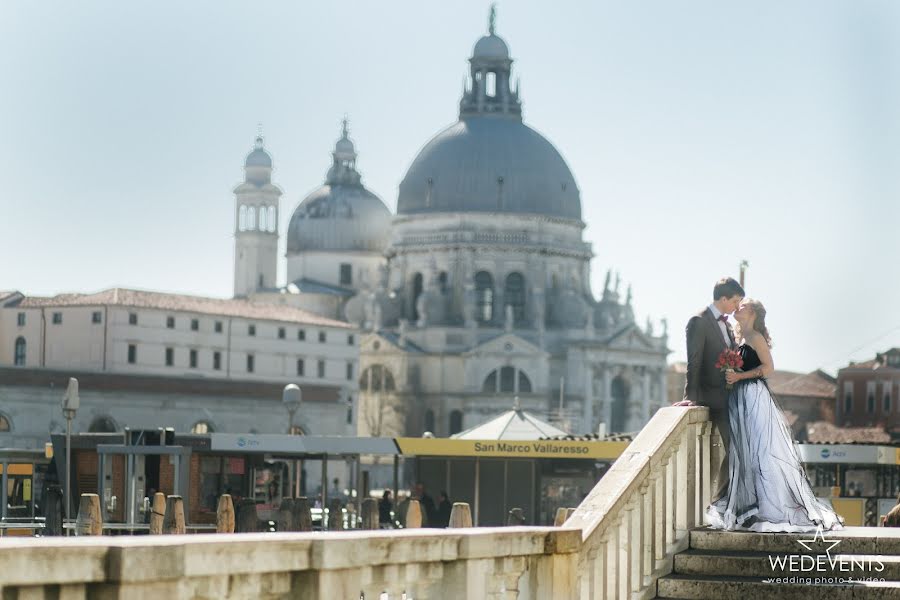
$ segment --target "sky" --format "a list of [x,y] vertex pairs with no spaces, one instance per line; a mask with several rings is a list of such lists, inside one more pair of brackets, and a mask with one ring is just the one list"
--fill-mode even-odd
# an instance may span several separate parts
[[[592,284],[597,296],[609,268],[632,285],[638,322],[668,320],[670,360],[684,360],[684,325],[689,317],[711,301],[713,283],[748,260],[747,291],[766,305],[776,368],[800,371],[837,368],[900,344],[900,93],[900,3],[890,0],[760,2],[618,1],[498,2],[496,32],[508,42],[521,85],[525,122],[552,141],[568,162],[581,191],[585,238],[593,247]],[[260,123],[275,164],[274,180],[284,191],[280,216],[281,254],[289,215],[307,193],[322,184],[343,115],[348,114],[364,183],[395,210],[398,184],[420,148],[433,135],[456,120],[460,92],[473,44],[487,30],[488,1],[299,2],[169,1],[144,2],[6,0],[0,7],[0,287],[35,295],[96,291],[116,286],[223,297],[233,293],[233,193]]]

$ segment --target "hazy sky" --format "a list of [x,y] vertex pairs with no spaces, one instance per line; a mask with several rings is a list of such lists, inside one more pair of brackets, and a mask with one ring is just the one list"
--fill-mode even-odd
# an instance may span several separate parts
[[[767,303],[776,367],[795,370],[834,369],[900,342],[900,5],[897,1],[714,2],[523,1],[498,3],[497,31],[508,43],[520,77],[526,122],[549,138],[567,159],[581,190],[586,238],[594,245],[593,283],[596,294],[609,267],[633,284],[638,320],[669,318],[672,360],[684,359],[684,325],[689,315],[709,302],[713,281],[749,260],[748,292]],[[488,2],[223,2],[66,2],[7,0],[0,4],[0,286],[38,295],[122,286],[227,297],[233,287],[233,189],[260,122],[276,166],[274,181],[283,188],[281,232],[304,194],[322,183],[343,113],[349,113],[364,182],[394,210],[398,185],[417,151],[432,135],[456,119],[462,80],[474,42],[486,31]]]

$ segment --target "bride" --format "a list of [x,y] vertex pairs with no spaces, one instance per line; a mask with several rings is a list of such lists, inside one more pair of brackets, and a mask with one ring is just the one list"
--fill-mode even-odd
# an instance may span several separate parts
[[706,514],[710,527],[717,529],[765,532],[798,532],[815,531],[819,525],[825,530],[842,529],[844,520],[830,507],[815,497],[785,418],[770,392],[765,378],[775,372],[770,351],[771,342],[765,323],[766,310],[760,302],[746,298],[735,313],[739,337],[743,338],[739,350],[744,361],[743,372],[726,372],[726,381],[734,386],[728,397],[728,414],[731,431],[731,441],[728,463],[730,481],[726,493],[708,506]]

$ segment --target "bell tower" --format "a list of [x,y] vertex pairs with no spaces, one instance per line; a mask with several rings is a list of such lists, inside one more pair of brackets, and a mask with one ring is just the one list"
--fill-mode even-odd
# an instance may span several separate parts
[[234,297],[245,297],[254,292],[276,287],[278,231],[278,207],[282,190],[271,183],[271,174],[273,169],[271,157],[264,148],[262,133],[257,136],[253,151],[247,156],[244,168],[245,180],[235,188],[235,256]]

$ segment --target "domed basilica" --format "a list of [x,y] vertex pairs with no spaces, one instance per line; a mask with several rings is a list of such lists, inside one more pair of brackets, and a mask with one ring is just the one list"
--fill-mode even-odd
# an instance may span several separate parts
[[622,294],[619,276],[608,272],[600,299],[593,297],[590,284],[591,245],[584,241],[580,194],[575,178],[558,150],[544,137],[524,123],[518,86],[512,86],[512,61],[506,42],[494,32],[493,17],[487,34],[475,43],[457,122],[433,136],[419,152],[400,183],[396,216],[362,182],[346,119],[323,184],[301,201],[290,218],[287,235],[287,286],[274,286],[278,201],[282,191],[271,183],[272,161],[260,138],[245,164],[246,181],[236,188],[235,296],[290,304],[356,324],[361,329],[358,425],[362,435],[451,435],[509,409],[515,402],[576,434],[637,431],[666,400],[666,331],[655,335],[649,322],[642,328],[635,323],[630,287]]

